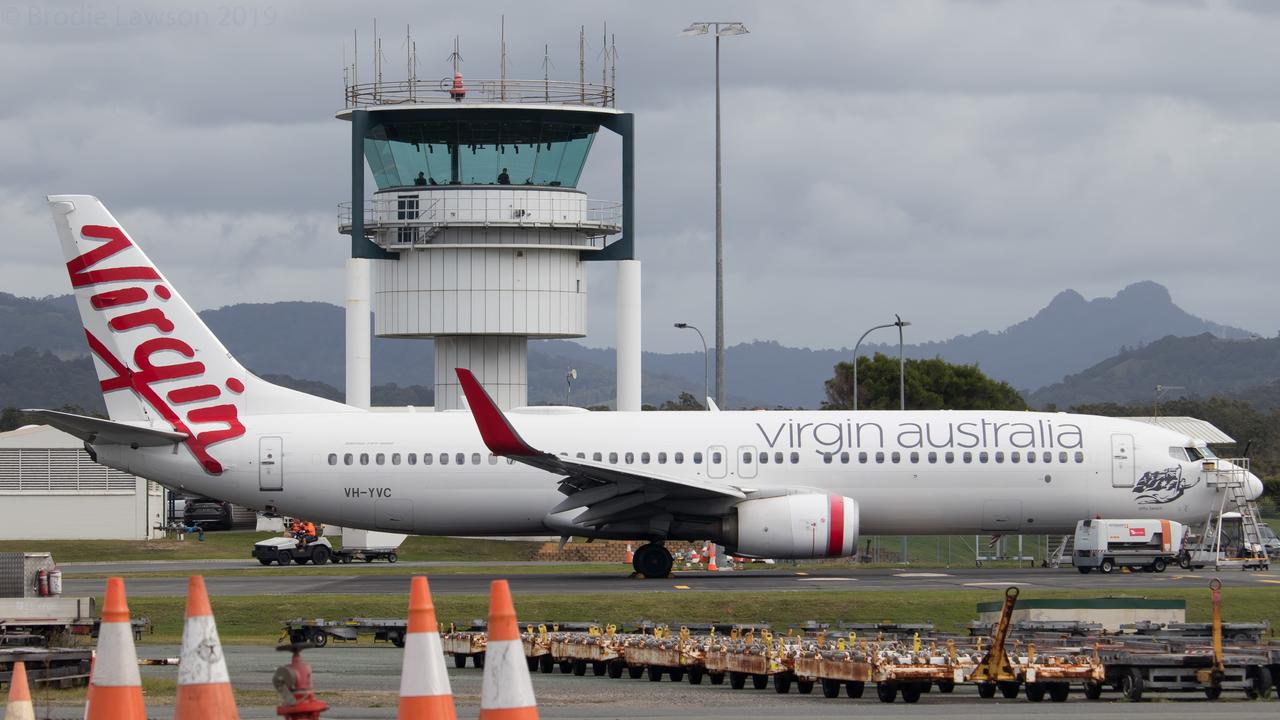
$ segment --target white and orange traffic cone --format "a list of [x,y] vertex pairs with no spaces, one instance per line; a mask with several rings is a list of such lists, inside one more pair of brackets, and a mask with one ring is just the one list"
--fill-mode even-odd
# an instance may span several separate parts
[[629,543],[626,545],[625,562],[629,564],[633,562],[634,556],[632,545]]
[[99,631],[97,654],[87,696],[86,720],[146,720],[146,715],[137,658],[125,592],[124,579],[110,576],[107,581],[106,593]]
[[491,598],[480,705],[479,720],[537,720],[538,713],[509,586],[507,580],[494,580],[491,584]]
[[716,547],[713,543],[709,548],[709,556],[707,570],[711,572],[717,572],[718,568],[716,558]]
[[174,720],[238,720],[238,714],[215,622],[202,576],[190,576],[178,676]]
[[5,709],[4,720],[34,720],[34,711],[28,684],[25,663],[21,661],[15,661],[13,664],[7,703]]
[[426,576],[414,576],[411,580],[407,633],[405,637],[398,715],[399,720],[455,720],[456,711],[447,674],[435,612]]

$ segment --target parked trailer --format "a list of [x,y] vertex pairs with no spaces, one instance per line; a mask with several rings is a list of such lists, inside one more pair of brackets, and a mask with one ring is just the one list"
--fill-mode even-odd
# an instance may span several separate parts
[[1185,526],[1177,522],[1159,519],[1086,519],[1078,523],[1075,532],[1072,562],[1080,573],[1089,573],[1095,568],[1104,574],[1113,572],[1117,567],[1131,567],[1161,573],[1170,565],[1175,563],[1183,545]]
[[344,620],[332,621],[319,618],[294,618],[283,622],[282,640],[288,639],[290,643],[310,642],[319,647],[324,647],[332,640],[338,642],[350,642],[357,641],[361,635],[372,636],[374,642],[386,642],[398,647],[404,647],[408,621],[401,619],[371,618],[349,618]]

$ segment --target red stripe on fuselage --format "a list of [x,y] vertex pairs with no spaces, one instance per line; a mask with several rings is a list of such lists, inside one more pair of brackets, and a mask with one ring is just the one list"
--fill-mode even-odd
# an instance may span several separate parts
[[845,506],[843,496],[829,495],[829,534],[827,554],[832,557],[841,557],[843,553],[845,514]]

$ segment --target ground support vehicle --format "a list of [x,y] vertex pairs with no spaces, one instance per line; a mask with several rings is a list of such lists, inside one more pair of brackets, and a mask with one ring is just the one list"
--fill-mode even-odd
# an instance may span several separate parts
[[282,640],[286,639],[291,643],[310,642],[319,647],[324,647],[332,640],[338,642],[356,642],[361,635],[372,636],[374,642],[387,642],[399,647],[404,647],[408,621],[401,619],[373,618],[362,618],[354,617],[343,620],[331,621],[320,618],[294,618],[283,622]]
[[310,562],[317,566],[327,564],[335,555],[335,551],[328,539],[321,537],[303,546],[294,537],[272,537],[258,542],[253,547],[252,556],[265,566],[274,562],[282,566],[294,563],[301,565]]
[[474,667],[481,669],[484,665],[484,656],[487,645],[487,635],[483,627],[473,627],[466,630],[457,630],[452,627],[447,631],[441,633],[441,645],[445,654],[452,655],[455,667],[462,668],[466,666],[466,662],[469,657]]
[[858,698],[862,696],[867,682],[872,681],[872,664],[869,657],[863,652],[853,651],[845,649],[828,649],[815,647],[800,652],[794,659],[793,670],[795,676],[819,684],[825,697],[830,698],[838,697],[842,687],[849,698]]
[[1127,567],[1162,573],[1168,566],[1176,563],[1182,547],[1186,529],[1181,523],[1158,519],[1085,519],[1078,523],[1075,532],[1072,562],[1079,572],[1087,574],[1095,569],[1104,574],[1113,572],[1116,568]]
[[333,562],[347,564],[356,561],[370,563],[376,560],[384,560],[393,564],[398,561],[398,547],[379,547],[377,548],[345,548],[333,550],[332,558]]

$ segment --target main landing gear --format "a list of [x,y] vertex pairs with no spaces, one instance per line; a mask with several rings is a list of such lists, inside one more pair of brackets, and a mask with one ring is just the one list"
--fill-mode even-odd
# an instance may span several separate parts
[[650,542],[643,545],[635,550],[632,562],[635,572],[650,579],[665,578],[670,574],[674,564],[673,558],[669,550],[659,543]]

